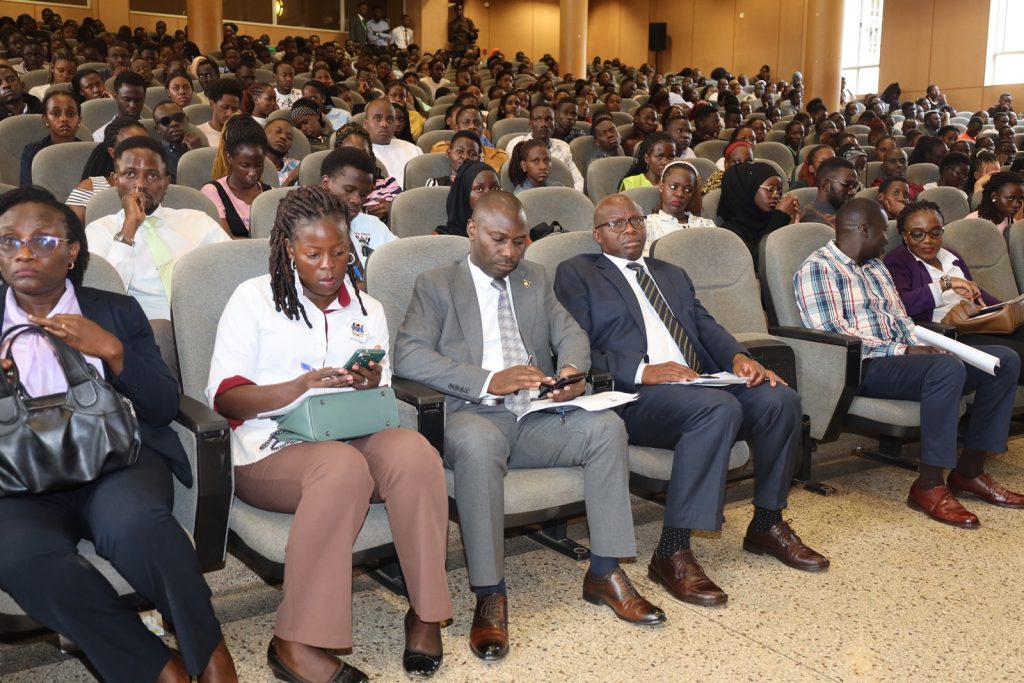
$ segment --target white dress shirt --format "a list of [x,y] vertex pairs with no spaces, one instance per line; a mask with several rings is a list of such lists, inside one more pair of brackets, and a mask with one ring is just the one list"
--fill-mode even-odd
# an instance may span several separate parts
[[405,165],[413,158],[424,153],[417,145],[394,137],[389,144],[373,144],[374,155],[385,167],[389,176],[394,178],[398,182],[399,186],[404,188]]
[[[295,289],[312,327],[308,327],[302,317],[291,319],[275,309],[269,274],[248,280],[239,285],[224,308],[219,321],[206,392],[207,401],[212,407],[221,385],[239,386],[247,384],[268,385],[291,381],[305,372],[303,365],[319,368],[342,368],[356,350],[377,347],[389,349],[388,327],[382,305],[367,293],[360,293],[368,314],[364,316],[349,281],[344,282],[350,303],[343,307],[340,301],[323,312],[306,297],[296,275]],[[276,420],[253,418],[246,421],[232,431],[232,462],[234,466],[251,464],[268,456],[285,445],[268,439],[278,427]],[[380,364],[382,368],[381,387],[391,382],[390,358],[386,355]]]
[[616,266],[622,273],[637,299],[643,318],[647,343],[647,361],[639,364],[635,374],[634,384],[640,385],[644,371],[648,364],[657,364],[673,361],[684,366],[688,366],[680,348],[671,335],[638,283],[635,272],[627,267],[631,263],[639,263],[653,279],[643,257],[632,261],[607,254],[603,255]]
[[[481,367],[490,372],[484,383],[480,398],[494,397],[487,390],[495,373],[505,369],[498,313],[499,291],[492,286],[493,278],[485,273],[469,259],[467,260],[475,289],[480,312],[483,346],[481,358]],[[505,284],[507,297],[518,329],[518,322],[515,316],[514,302],[508,289],[508,281],[506,277]]]
[[407,49],[409,45],[414,43],[414,33],[413,29],[400,26],[393,29],[392,34],[393,41],[397,48],[401,50]]
[[935,306],[933,313],[933,322],[941,322],[950,309],[964,299],[955,290],[951,289],[943,291],[939,279],[947,275],[953,278],[965,279],[962,269],[954,263],[956,256],[951,252],[941,247],[936,255],[940,263],[940,268],[936,268],[914,255],[914,258],[924,265],[932,281],[929,288],[932,293]]
[[[552,137],[549,142],[549,151],[552,158],[558,160],[567,166],[572,176],[575,189],[580,192],[584,191],[584,180],[582,175],[574,163],[571,151],[568,143]],[[512,139],[507,146],[507,153],[511,157],[515,146],[521,142],[532,139],[532,132]]]
[[[126,215],[123,209],[117,213],[103,217],[87,225],[86,232],[90,252],[104,258],[118,271],[129,295],[137,299],[149,319],[170,320],[170,311],[168,298],[156,264],[150,251],[145,245],[150,226],[145,224],[140,226],[135,236],[135,247],[112,239],[121,229]],[[151,215],[157,218],[156,231],[171,253],[175,261],[188,252],[203,245],[226,241],[230,239],[220,225],[203,212],[191,209],[171,209],[160,206]]]

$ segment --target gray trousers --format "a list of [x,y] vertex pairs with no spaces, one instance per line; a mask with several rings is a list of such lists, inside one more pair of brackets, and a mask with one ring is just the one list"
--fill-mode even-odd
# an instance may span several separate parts
[[559,414],[533,413],[517,423],[515,416],[502,406],[493,407],[468,405],[449,414],[445,428],[445,465],[454,472],[455,494],[467,560],[470,583],[475,587],[498,584],[504,576],[504,478],[509,469],[560,467],[583,467],[584,492],[592,552],[596,555],[617,558],[637,556],[628,484],[629,475],[626,431],[622,421],[613,411],[591,413],[580,409],[566,413],[564,425]]

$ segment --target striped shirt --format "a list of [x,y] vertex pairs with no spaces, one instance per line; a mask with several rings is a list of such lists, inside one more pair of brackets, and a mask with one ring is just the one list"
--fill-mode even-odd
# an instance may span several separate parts
[[794,291],[803,324],[809,328],[855,336],[862,341],[862,357],[867,358],[902,355],[908,346],[916,343],[913,333],[914,324],[906,313],[890,274],[880,259],[870,259],[859,265],[837,247],[833,240],[811,254],[794,275]]

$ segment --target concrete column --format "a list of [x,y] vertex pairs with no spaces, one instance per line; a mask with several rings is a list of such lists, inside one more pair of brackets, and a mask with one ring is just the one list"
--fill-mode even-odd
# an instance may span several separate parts
[[223,2],[207,0],[186,0],[186,14],[188,21],[188,35],[190,40],[196,43],[203,54],[219,50],[223,37]]
[[841,66],[843,3],[835,0],[807,0],[804,38],[804,103],[815,97],[820,97],[832,112],[839,110]]
[[577,78],[586,78],[587,52],[588,0],[570,0],[566,2],[560,2],[559,61],[561,74],[571,73]]

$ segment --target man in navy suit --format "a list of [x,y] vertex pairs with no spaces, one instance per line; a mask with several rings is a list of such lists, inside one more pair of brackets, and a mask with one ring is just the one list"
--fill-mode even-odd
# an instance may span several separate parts
[[[805,545],[782,518],[798,448],[801,411],[799,396],[780,379],[751,358],[742,346],[696,300],[693,284],[683,269],[642,255],[646,234],[644,214],[634,201],[622,194],[602,199],[595,212],[593,237],[604,253],[575,256],[559,265],[554,286],[557,297],[590,337],[592,365],[612,372],[618,390],[640,393],[640,399],[620,411],[632,444],[675,450],[662,536],[649,566],[649,576],[682,601],[700,605],[721,605],[728,596],[706,576],[690,549],[691,529],[718,530],[721,526],[729,452],[737,438],[751,442],[755,475],[754,515],[742,544],[750,552],[773,555],[785,564],[808,572],[827,569],[829,560]],[[746,384],[712,387],[679,384],[725,369],[747,379]]]

